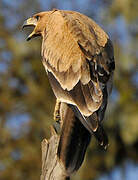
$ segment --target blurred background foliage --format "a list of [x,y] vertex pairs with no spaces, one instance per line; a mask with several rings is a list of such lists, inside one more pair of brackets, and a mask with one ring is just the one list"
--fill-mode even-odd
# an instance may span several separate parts
[[[106,152],[100,149],[99,145],[93,140],[88,148],[85,160],[79,171],[72,178],[72,180],[93,180],[97,179],[102,180],[113,179],[117,180],[128,179],[137,179],[138,175],[138,97],[138,45],[138,1],[130,0],[58,0],[1,0],[0,3],[0,180],[38,180],[41,172],[41,140],[50,136],[50,126],[53,122],[51,121],[54,108],[55,98],[50,87],[46,74],[41,62],[41,39],[35,39],[29,42],[25,42],[25,37],[29,32],[22,32],[21,27],[23,21],[34,13],[54,8],[75,10],[85,14],[92,18],[108,33],[114,44],[116,66],[114,88],[110,100],[104,123],[109,136],[110,146]],[[129,172],[132,174],[131,178]]]

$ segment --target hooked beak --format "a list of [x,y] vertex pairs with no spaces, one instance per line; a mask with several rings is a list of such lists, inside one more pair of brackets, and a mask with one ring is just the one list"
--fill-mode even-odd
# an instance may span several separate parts
[[[34,18],[30,18],[25,21],[24,22],[22,27],[22,31],[25,27],[32,26],[34,27],[35,30],[35,28],[37,24],[37,20]],[[28,36],[26,40],[28,41],[34,37],[39,36],[37,35],[36,35],[34,29],[33,31],[29,36]]]

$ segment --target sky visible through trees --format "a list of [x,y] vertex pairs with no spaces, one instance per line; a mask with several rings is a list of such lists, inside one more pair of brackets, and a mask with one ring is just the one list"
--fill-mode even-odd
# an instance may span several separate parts
[[114,45],[116,64],[115,78],[113,92],[111,96],[104,122],[109,137],[110,145],[106,153],[102,150],[93,138],[86,155],[85,161],[79,171],[72,178],[72,180],[79,180],[83,179],[88,180],[124,180],[137,179],[138,173],[138,95],[138,54],[137,50],[138,44],[138,26],[137,22],[138,10],[138,1],[130,0],[78,0],[54,0],[50,1],[46,0],[1,0],[0,3],[0,180],[22,180],[26,179],[33,180],[39,179],[41,171],[41,140],[50,136],[50,126],[53,123],[52,116],[54,108],[55,98],[53,94],[43,67],[41,61],[41,39],[35,39],[30,42],[25,42],[25,38],[30,31],[29,29],[22,33],[21,27],[25,19],[26,19],[34,13],[55,8],[73,10],[78,11],[87,15],[96,21],[109,35],[112,40]]

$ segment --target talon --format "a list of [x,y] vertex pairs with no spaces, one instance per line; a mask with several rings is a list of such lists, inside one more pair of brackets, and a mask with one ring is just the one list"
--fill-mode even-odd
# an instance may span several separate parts
[[61,121],[60,116],[60,106],[61,102],[57,99],[56,102],[54,113],[54,121],[58,122],[59,123]]

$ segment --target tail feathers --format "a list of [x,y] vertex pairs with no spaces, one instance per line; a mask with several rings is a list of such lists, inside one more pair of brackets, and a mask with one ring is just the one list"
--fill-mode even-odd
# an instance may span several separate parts
[[91,128],[94,135],[96,139],[99,143],[100,145],[104,147],[104,149],[107,149],[108,145],[108,138],[104,129],[103,126],[102,127],[100,120],[99,122],[99,117],[97,112],[95,112],[90,116],[86,118],[88,119],[86,119],[89,124],[90,126],[91,124],[90,128]]
[[77,117],[88,131],[90,132],[90,134],[94,135],[97,140],[98,141],[100,145],[104,147],[104,149],[107,149],[108,145],[108,138],[102,126],[100,120],[99,122],[99,117],[98,112],[94,112],[91,116],[87,117],[82,116],[82,115],[76,106],[70,105],[71,108]]
[[101,124],[100,123],[96,131],[94,132],[93,132],[96,139],[97,139],[101,146],[103,146],[105,150],[106,150],[109,144],[108,143],[108,138],[105,131],[104,130]]
[[61,133],[59,145],[58,149],[58,153],[57,153],[59,158],[62,162],[64,165],[68,174],[70,174],[78,170],[82,163],[84,159],[85,153],[88,146],[91,138],[91,134],[89,132],[83,125],[80,121],[74,114],[74,113],[71,108],[68,107],[68,109],[65,117],[63,123],[63,125]]

